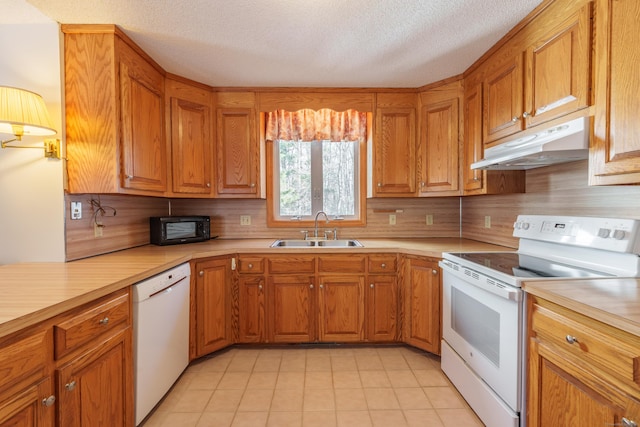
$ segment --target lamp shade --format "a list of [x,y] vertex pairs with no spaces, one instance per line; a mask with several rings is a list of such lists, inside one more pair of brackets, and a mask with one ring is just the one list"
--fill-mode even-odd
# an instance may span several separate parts
[[14,134],[19,139],[24,135],[29,135],[44,136],[57,134],[51,121],[44,101],[40,95],[26,90],[3,86],[0,86],[0,133]]

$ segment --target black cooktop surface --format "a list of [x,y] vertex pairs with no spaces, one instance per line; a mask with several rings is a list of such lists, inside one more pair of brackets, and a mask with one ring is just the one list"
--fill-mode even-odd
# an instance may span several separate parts
[[510,276],[519,278],[536,277],[542,278],[585,277],[598,277],[613,276],[610,274],[596,271],[548,260],[543,258],[536,257],[515,252],[479,252],[475,253],[454,253],[452,254],[466,261],[480,265]]

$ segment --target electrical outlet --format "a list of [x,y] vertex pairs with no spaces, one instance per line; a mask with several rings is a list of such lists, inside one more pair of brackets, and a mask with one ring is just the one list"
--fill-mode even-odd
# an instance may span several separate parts
[[485,216],[484,227],[487,228],[491,228],[491,216]]
[[82,218],[82,203],[80,202],[73,202],[72,200],[71,205],[71,219],[74,220],[78,220]]
[[431,214],[427,214],[426,217],[426,225],[428,226],[433,225],[433,215]]
[[389,217],[389,225],[396,225],[396,215],[394,214],[390,214]]
[[102,237],[103,235],[103,226],[104,225],[95,223],[94,226],[94,236],[95,238]]
[[240,218],[240,225],[244,226],[248,226],[251,225],[251,216],[249,215],[241,215]]

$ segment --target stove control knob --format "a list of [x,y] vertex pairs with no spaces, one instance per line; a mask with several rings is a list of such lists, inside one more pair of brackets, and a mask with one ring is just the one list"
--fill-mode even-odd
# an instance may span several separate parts
[[521,223],[518,221],[514,223],[514,229],[520,229],[521,227]]
[[600,228],[598,231],[598,237],[604,238],[608,238],[610,234],[611,230],[609,229],[604,228]]
[[523,222],[522,225],[522,229],[527,230],[530,228],[530,224],[527,222]]
[[626,234],[624,230],[614,230],[612,237],[617,240],[623,240],[626,236]]

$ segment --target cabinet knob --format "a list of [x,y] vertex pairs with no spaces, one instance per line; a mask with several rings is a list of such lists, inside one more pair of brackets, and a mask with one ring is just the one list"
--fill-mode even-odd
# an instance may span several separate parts
[[43,399],[42,402],[43,406],[48,407],[52,406],[55,403],[56,399],[54,395],[52,395],[48,397]]
[[251,183],[250,186],[252,188],[256,187],[255,186],[255,183]]
[[109,319],[110,318],[106,317],[104,318],[100,320],[99,319],[99,324],[103,325],[107,325],[109,323]]
[[566,335],[565,340],[570,344],[574,344],[579,342],[577,338],[571,335]]
[[422,187],[426,187],[424,186],[426,185],[424,181],[422,181],[421,183],[420,181],[420,186]]
[[315,285],[311,284],[309,285],[310,289],[313,289],[315,287],[313,286]]
[[68,391],[73,391],[76,387],[76,381],[72,381],[69,383],[65,384],[65,389]]
[[324,288],[323,284],[320,284],[319,288],[322,289]]
[[638,425],[636,422],[625,417],[624,416],[621,420],[621,423],[623,427],[638,427]]
[[248,266],[249,269],[252,269],[253,268],[253,264],[251,263],[249,263]]
[[377,185],[377,187],[382,187],[382,183],[380,182],[378,182]]
[[264,289],[263,288],[263,285],[259,285],[258,288],[260,290]]
[[208,188],[212,187],[211,186],[211,185],[208,181],[206,184],[207,189]]
[[438,273],[439,272],[435,269],[432,269],[432,273],[433,275],[437,275]]
[[370,285],[371,290],[372,289],[374,288],[374,284],[372,282]]
[[130,180],[134,178],[133,177],[132,175],[126,175],[126,179]]
[[198,271],[200,272],[198,273],[201,278],[204,274],[204,271],[200,270],[202,271]]
[[519,117],[515,116],[513,116],[511,120],[514,124],[515,123],[519,120]]
[[381,263],[380,267],[381,265],[381,268],[385,269],[383,268],[386,268],[386,264],[385,263]]
[[527,118],[531,116],[531,114],[530,113],[525,111],[522,115],[523,118]]

